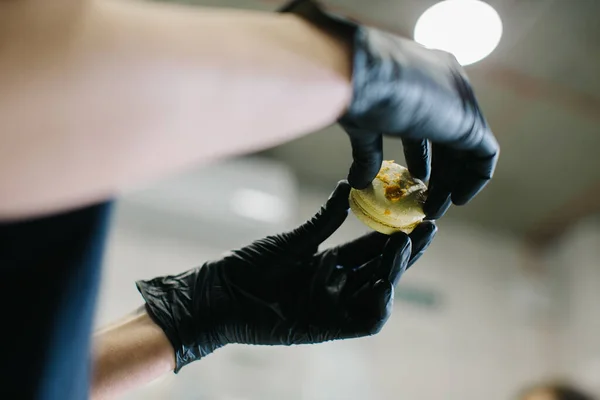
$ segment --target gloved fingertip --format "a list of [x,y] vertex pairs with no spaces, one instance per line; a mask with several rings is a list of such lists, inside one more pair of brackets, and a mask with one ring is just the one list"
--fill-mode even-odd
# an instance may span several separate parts
[[461,206],[468,204],[474,196],[475,195],[469,195],[453,193],[451,197],[451,200],[454,205]]
[[399,231],[391,236],[383,252],[379,277],[383,279],[386,279],[394,285],[396,284],[405,270],[411,253],[411,240],[409,236]]
[[429,180],[430,173],[430,169],[428,165],[423,162],[412,162],[407,160],[407,167],[410,173],[413,177],[425,182]]
[[433,221],[424,221],[412,231],[410,235],[412,243],[411,254],[406,269],[408,270],[411,266],[417,262],[427,249],[433,240],[437,232],[437,227]]
[[381,167],[381,164],[377,165],[373,164],[368,165],[360,164],[354,161],[349,172],[347,180],[352,188],[359,190],[365,189],[375,178]]
[[460,206],[465,205],[469,202],[486,186],[489,181],[490,180],[481,178],[479,179],[470,181],[464,183],[458,184],[456,188],[453,192],[451,198],[453,204]]
[[[464,162],[464,171],[460,175],[458,180],[453,184],[452,197],[452,202],[457,205],[465,205],[479,193],[488,183],[493,177],[498,159],[499,149],[497,148],[486,149],[492,153],[482,156],[477,154],[469,153]],[[491,138],[497,144],[492,135]]]
[[349,171],[348,180],[351,186],[356,189],[364,189],[373,181],[381,168],[383,161],[383,152],[382,135],[354,128],[348,125],[341,124],[349,135],[351,141],[353,161]]
[[428,167],[423,167],[421,168],[409,168],[409,171],[412,176],[424,182],[428,182],[430,175],[430,171]]
[[419,140],[403,139],[403,148],[407,166],[412,176],[423,181],[427,181],[429,179],[430,171],[430,148],[428,140]]
[[422,237],[427,237],[434,236],[437,232],[438,228],[434,221],[423,221],[411,232],[410,236],[412,241],[414,242],[415,238]]
[[413,177],[423,181],[427,181],[429,179],[430,171],[429,165],[425,161],[421,160],[417,161],[409,161],[409,157],[405,157],[408,169],[410,173]]
[[451,197],[450,193],[438,192],[434,190],[430,190],[426,201],[423,207],[423,210],[428,220],[435,220],[441,218],[448,210],[452,203]]
[[405,251],[411,245],[411,241],[410,236],[402,232],[398,232],[391,235],[388,241],[388,246],[390,250],[396,249],[392,251],[400,252]]

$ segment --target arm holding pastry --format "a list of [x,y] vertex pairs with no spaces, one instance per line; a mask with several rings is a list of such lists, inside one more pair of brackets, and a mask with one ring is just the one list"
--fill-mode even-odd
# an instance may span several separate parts
[[372,232],[339,246],[318,251],[318,246],[339,228],[348,215],[350,185],[344,181],[339,183],[327,202],[316,215],[295,230],[261,239],[218,260],[207,262],[202,266],[174,276],[165,276],[137,282],[137,286],[146,303],[145,309],[96,335],[94,362],[95,371],[92,392],[94,399],[104,399],[145,383],[173,370],[177,372],[190,363],[204,358],[216,350],[228,344],[277,345],[298,345],[369,336],[379,332],[390,317],[393,305],[394,288],[403,274],[426,250],[436,233],[434,222],[422,222],[408,235],[400,231],[390,236]]

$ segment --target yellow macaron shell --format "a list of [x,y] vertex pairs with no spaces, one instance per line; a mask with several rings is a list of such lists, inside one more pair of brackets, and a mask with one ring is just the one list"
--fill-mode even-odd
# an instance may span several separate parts
[[384,161],[378,175],[368,187],[362,190],[351,189],[349,200],[350,207],[356,217],[372,229],[384,234],[391,234],[401,231],[409,234],[418,223],[424,219],[425,215],[422,207],[426,199],[427,187],[422,181],[411,176],[408,169],[391,161]]

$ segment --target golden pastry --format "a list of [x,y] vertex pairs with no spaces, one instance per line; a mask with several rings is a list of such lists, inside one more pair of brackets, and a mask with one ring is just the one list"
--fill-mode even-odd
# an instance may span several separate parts
[[381,233],[389,235],[401,231],[409,234],[424,218],[423,205],[426,199],[427,187],[422,181],[411,176],[408,169],[391,161],[384,161],[381,170],[371,184],[363,190],[352,189],[349,198],[350,208],[359,220],[371,228]]

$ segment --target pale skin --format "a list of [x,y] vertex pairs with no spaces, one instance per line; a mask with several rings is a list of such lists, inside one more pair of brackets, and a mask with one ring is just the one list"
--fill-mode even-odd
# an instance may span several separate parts
[[292,15],[191,7],[123,0],[20,0],[0,3],[0,212],[0,221],[49,213],[102,200],[197,164],[232,155],[261,149],[287,141],[333,123],[344,110],[351,98],[351,72],[350,51],[345,44]]
[[[351,99],[351,59],[348,45],[292,15],[189,7],[128,1],[92,0],[25,0],[0,3],[0,208],[0,221],[37,216],[99,201],[202,162],[276,145],[330,124],[341,115]],[[142,310],[95,335],[93,399],[106,399],[173,371],[175,364],[174,351],[161,329]]]
[[555,396],[552,394],[550,390],[544,389],[538,389],[534,391],[526,395],[526,397],[522,400],[556,400]]
[[94,366],[90,396],[93,400],[110,399],[120,394],[149,382],[165,374],[170,373],[175,369],[175,356],[173,348],[160,327],[154,323],[144,309],[140,308],[129,316],[111,326],[96,333],[94,340],[95,344],[93,357]]

